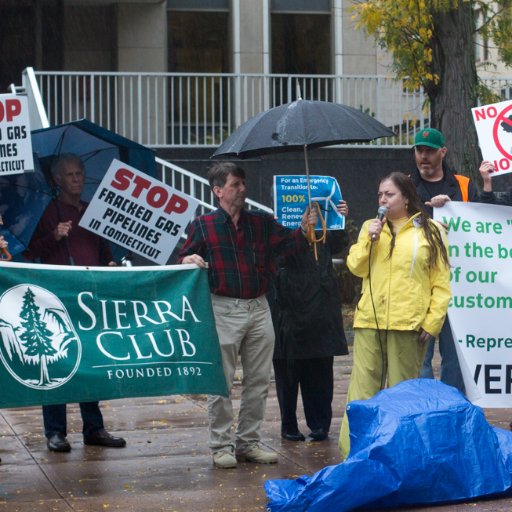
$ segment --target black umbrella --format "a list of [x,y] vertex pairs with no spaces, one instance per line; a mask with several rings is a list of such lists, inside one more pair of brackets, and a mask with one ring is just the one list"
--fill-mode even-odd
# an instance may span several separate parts
[[366,113],[348,106],[331,102],[298,99],[296,101],[278,106],[256,115],[240,126],[215,152],[213,157],[224,156],[234,156],[245,158],[277,152],[302,150],[305,146],[310,149],[331,145],[360,142],[367,142],[381,137],[394,136],[394,132]]
[[297,99],[299,100],[272,108],[253,117],[240,126],[215,152],[211,157],[233,157],[244,158],[280,152],[304,150],[308,197],[308,203],[311,207],[309,167],[307,150],[324,146],[360,142],[366,142],[383,137],[394,136],[394,132],[366,113],[348,106],[331,102]]

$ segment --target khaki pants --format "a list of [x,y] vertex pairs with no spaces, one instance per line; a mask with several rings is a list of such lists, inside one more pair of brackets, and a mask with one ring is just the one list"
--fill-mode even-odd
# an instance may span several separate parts
[[209,396],[208,401],[209,429],[209,447],[214,452],[226,447],[232,447],[239,451],[247,450],[251,444],[260,442],[260,428],[264,417],[266,402],[270,380],[271,365],[275,338],[273,326],[267,299],[263,296],[251,300],[236,299],[212,295],[212,303],[220,345],[225,376],[230,396],[239,355],[241,360],[243,373],[240,408],[236,433],[232,431],[234,421],[233,408],[231,397]]
[[[381,390],[383,372],[385,376],[384,386],[391,387],[405,380],[418,378],[428,344],[418,343],[418,331],[380,331],[380,340],[378,330],[356,328],[355,332],[354,347],[354,362],[347,397],[347,404],[353,400],[364,400],[372,397]],[[346,410],[342,421],[339,444],[343,460],[348,456],[350,449],[349,426]]]

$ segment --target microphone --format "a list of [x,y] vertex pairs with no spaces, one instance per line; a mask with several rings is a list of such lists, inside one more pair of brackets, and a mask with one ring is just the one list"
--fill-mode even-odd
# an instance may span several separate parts
[[[377,215],[377,219],[381,222],[386,215],[388,211],[388,208],[385,206],[380,206],[378,209]],[[371,239],[372,242],[376,240],[376,235],[374,234],[372,234]]]

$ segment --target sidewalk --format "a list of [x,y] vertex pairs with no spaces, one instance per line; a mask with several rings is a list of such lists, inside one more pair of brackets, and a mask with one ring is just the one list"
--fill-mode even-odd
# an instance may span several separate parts
[[[49,512],[174,511],[179,512],[264,511],[267,499],[262,486],[267,479],[295,478],[303,474],[311,474],[322,468],[339,462],[337,440],[350,372],[351,356],[337,358],[335,364],[335,382],[334,415],[331,438],[324,442],[291,443],[280,439],[279,409],[273,384],[268,401],[266,420],[263,427],[263,444],[279,453],[279,463],[275,465],[240,464],[235,470],[220,470],[213,467],[207,444],[206,396],[182,396],[116,400],[102,403],[107,429],[127,438],[128,446],[122,449],[107,449],[83,446],[80,415],[76,404],[68,406],[69,437],[73,449],[68,455],[48,452],[43,434],[40,407],[0,410],[0,512]],[[417,512],[512,511],[512,498],[443,506],[414,508]],[[492,425],[507,428],[512,416],[511,409],[493,409],[485,412]],[[309,431],[302,420],[300,427],[306,435]],[[234,393],[240,394],[238,384]]]

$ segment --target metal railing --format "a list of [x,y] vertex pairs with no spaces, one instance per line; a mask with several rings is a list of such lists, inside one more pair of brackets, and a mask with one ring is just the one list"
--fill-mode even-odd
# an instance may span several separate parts
[[[430,112],[423,89],[409,89],[400,81],[385,76],[363,76],[189,73],[62,72],[36,71],[35,75],[50,124],[55,125],[84,117],[105,127],[150,147],[217,147],[239,126],[252,116],[269,108],[295,100],[299,91],[302,98],[338,102],[361,110],[373,116],[395,132],[396,136],[375,141],[370,144],[382,147],[410,147],[414,133],[429,123]],[[482,83],[500,99],[511,99],[512,78],[482,78]]]
[[85,117],[90,120],[150,147],[217,147],[243,122],[261,111],[297,99],[299,89],[302,98],[338,102],[365,111],[395,131],[396,137],[382,139],[373,143],[380,146],[410,146],[411,135],[428,121],[428,111],[422,89],[408,90],[401,81],[381,76],[285,75],[193,73],[189,74],[161,73],[83,72],[55,72],[41,71],[35,73],[50,122],[54,125]]

